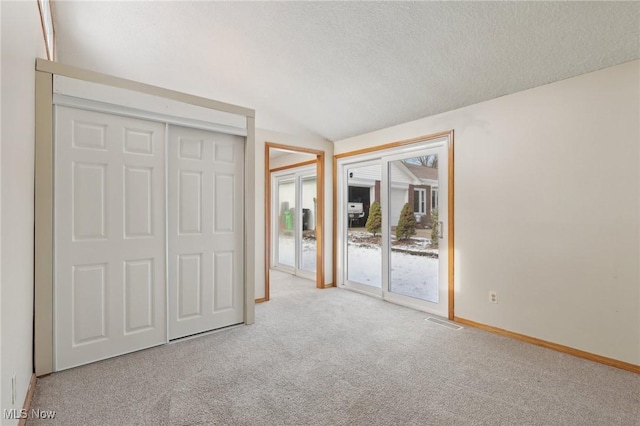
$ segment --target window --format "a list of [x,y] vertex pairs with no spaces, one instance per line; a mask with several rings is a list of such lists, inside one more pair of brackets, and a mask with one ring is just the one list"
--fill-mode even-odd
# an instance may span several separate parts
[[432,188],[431,193],[431,206],[432,210],[438,208],[438,189],[436,188]]
[[426,214],[426,189],[422,188],[417,188],[419,189],[414,189],[414,203],[413,207],[414,213],[424,215]]

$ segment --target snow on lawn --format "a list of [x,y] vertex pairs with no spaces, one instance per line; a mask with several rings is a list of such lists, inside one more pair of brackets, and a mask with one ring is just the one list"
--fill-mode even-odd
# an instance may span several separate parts
[[[436,303],[438,302],[438,258],[408,254],[404,252],[392,251],[391,256],[391,291],[400,294],[425,300]],[[380,246],[355,244],[349,243],[347,251],[347,260],[348,280],[380,288],[382,277],[381,265],[382,261],[382,255]]]
[[391,256],[391,291],[408,296],[415,297],[435,303],[438,303],[438,259],[424,256],[417,256],[401,252],[392,251]]
[[[438,299],[438,261],[437,254],[438,250],[431,248],[429,239],[414,237],[404,246],[394,245],[391,254],[391,291],[396,293],[437,303]],[[381,288],[382,276],[381,266],[382,262],[382,256],[380,244],[370,240],[371,235],[367,233],[350,232],[347,254],[348,280],[375,287]],[[293,236],[281,235],[279,237],[279,263],[293,267],[295,260],[295,245]],[[316,241],[313,239],[303,238],[302,269],[310,271],[316,271]]]
[[[295,250],[294,237],[281,234],[279,236],[278,258],[279,264],[287,265],[291,267],[295,267]],[[316,272],[316,243],[315,239],[311,239],[303,238],[303,246],[301,264],[301,269],[313,272]]]
[[367,247],[349,243],[347,251],[347,274],[349,280],[363,284],[380,288],[381,286],[381,248],[374,246]]
[[[438,257],[438,249],[432,247],[430,238],[420,237],[413,236],[405,240],[397,240],[393,233],[391,236],[392,251],[404,252],[422,256]],[[372,237],[371,233],[358,231],[349,231],[348,236],[349,243],[352,243],[366,247],[376,247],[381,245],[381,236]]]

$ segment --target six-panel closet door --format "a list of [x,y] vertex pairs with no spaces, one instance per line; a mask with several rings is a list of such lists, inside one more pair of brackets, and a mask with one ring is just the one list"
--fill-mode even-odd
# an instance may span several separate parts
[[165,124],[64,107],[55,107],[55,182],[54,187],[55,261],[54,308],[55,314],[54,337],[55,369],[60,370],[149,347],[166,342],[165,218],[164,194]]
[[162,344],[174,339],[243,322],[244,248],[244,138],[139,119],[60,106],[55,106],[54,257],[54,359],[56,371]]
[[174,339],[218,328],[243,322],[243,225],[244,209],[243,138],[236,136],[175,126],[171,126],[169,132],[169,322],[169,338]]

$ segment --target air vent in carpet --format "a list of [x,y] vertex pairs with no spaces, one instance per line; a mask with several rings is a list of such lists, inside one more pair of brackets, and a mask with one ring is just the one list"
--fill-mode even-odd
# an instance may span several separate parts
[[429,317],[424,320],[452,329],[457,330],[464,328],[456,324],[431,317]]

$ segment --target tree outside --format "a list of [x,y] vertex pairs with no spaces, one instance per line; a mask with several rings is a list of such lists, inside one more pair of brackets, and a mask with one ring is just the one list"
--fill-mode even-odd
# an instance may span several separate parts
[[412,206],[408,203],[405,203],[402,209],[398,223],[395,232],[397,238],[402,240],[407,239],[416,234],[416,222]]
[[380,202],[375,201],[370,205],[369,215],[367,221],[365,225],[366,229],[376,237],[376,234],[381,232],[381,228],[382,222]]
[[438,217],[438,211],[437,209],[433,209],[431,213],[432,219],[431,240],[431,247],[434,248],[438,248],[438,228],[439,224]]

